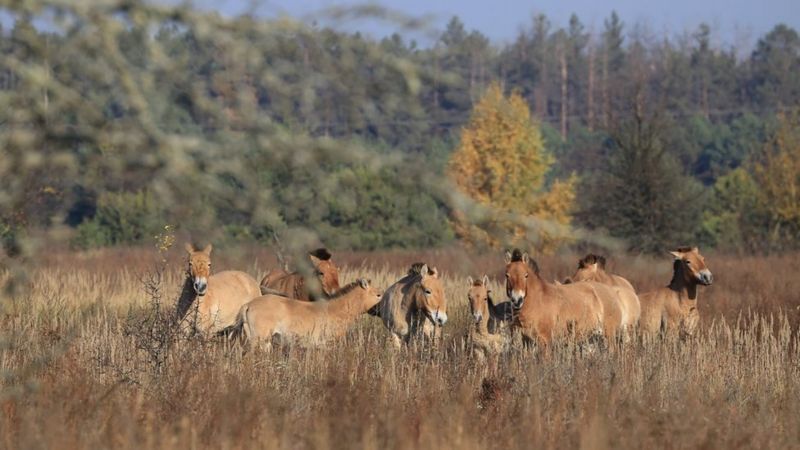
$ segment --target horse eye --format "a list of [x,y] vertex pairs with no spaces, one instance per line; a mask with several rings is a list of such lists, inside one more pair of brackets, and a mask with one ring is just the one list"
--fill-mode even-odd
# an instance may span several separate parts
[[509,273],[507,273],[505,274],[506,278],[509,278],[510,277]]
[[687,260],[685,260],[686,264],[689,265],[691,264],[691,261]]
[[431,295],[432,291],[429,289],[425,289],[424,291],[425,295]]
[[525,278],[528,278],[529,274],[527,272],[525,275]]

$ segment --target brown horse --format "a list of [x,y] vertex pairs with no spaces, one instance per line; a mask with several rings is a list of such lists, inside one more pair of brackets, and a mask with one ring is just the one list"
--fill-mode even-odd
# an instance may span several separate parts
[[281,294],[294,299],[309,301],[313,301],[318,297],[330,298],[340,288],[338,268],[333,262],[331,253],[326,248],[320,248],[309,253],[309,257],[313,266],[316,278],[308,280],[299,272],[290,273],[282,269],[275,269],[268,272],[261,281],[261,294]]
[[593,282],[586,282],[561,285],[547,283],[540,277],[538,266],[527,254],[516,249],[511,253],[506,251],[506,294],[518,312],[516,322],[527,342],[533,341],[545,347],[556,337],[572,334],[579,339],[585,339],[603,333],[610,342],[615,339],[621,323],[621,310],[615,293],[607,286]]
[[[282,342],[302,340],[304,344],[319,345],[330,339],[344,335],[348,329],[358,316],[366,312],[380,300],[381,292],[372,286],[370,280],[360,279],[340,289],[330,300],[312,303],[271,294],[259,297],[242,306],[239,312],[234,330],[241,330],[250,343],[258,342],[270,344],[277,336]],[[272,345],[268,345],[264,348],[269,350]]]
[[[199,332],[216,333],[233,324],[237,314],[242,305],[260,295],[260,289],[256,280],[245,272],[237,271],[224,271],[211,275],[211,261],[210,256],[212,248],[210,244],[201,250],[197,250],[191,245],[187,243],[185,247],[188,254],[188,263],[187,276],[178,306],[177,316],[179,320],[191,320],[192,324]],[[190,313],[193,303],[195,307],[195,314]]]
[[670,252],[674,258],[673,267],[673,276],[669,285],[644,294],[640,296],[642,311],[640,325],[644,333],[655,334],[659,332],[672,334],[678,332],[681,337],[693,336],[699,321],[699,313],[697,309],[698,285],[709,286],[713,283],[713,277],[697,247],[682,247]]
[[640,301],[631,283],[623,277],[606,272],[606,261],[605,257],[592,254],[589,254],[579,261],[578,267],[575,273],[572,277],[572,281],[592,281],[610,286],[618,295],[622,312],[622,320],[621,325],[624,331],[629,331],[633,329],[637,326],[641,313]]
[[508,345],[508,338],[499,332],[500,324],[511,320],[513,315],[509,302],[504,302],[498,305],[492,300],[488,276],[484,275],[483,278],[474,280],[469,276],[468,280],[469,286],[468,297],[473,318],[475,322],[475,326],[470,335],[473,348],[473,354],[477,359],[482,361],[487,357],[495,355],[503,351]]
[[441,279],[436,268],[429,268],[427,264],[421,263],[415,263],[409,270],[406,276],[399,280],[386,290],[379,304],[373,309],[373,313],[381,318],[392,335],[395,346],[399,348],[402,342],[408,343],[412,337],[417,335],[420,331],[425,337],[435,338],[436,328],[444,325],[447,320],[447,303]]

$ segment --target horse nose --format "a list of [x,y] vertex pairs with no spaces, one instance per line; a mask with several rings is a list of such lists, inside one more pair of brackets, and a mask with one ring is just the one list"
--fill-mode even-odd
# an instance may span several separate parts
[[701,280],[705,285],[711,285],[713,282],[713,275],[710,271],[706,270],[700,272]]
[[438,325],[442,326],[443,325],[447,322],[447,317],[446,313],[438,313],[437,316],[437,321]]
[[476,323],[478,323],[480,322],[482,318],[482,314],[480,313],[476,313],[474,314],[473,315],[474,319]]
[[205,294],[207,287],[207,283],[201,280],[194,282],[194,288],[196,292],[197,293],[201,295]]

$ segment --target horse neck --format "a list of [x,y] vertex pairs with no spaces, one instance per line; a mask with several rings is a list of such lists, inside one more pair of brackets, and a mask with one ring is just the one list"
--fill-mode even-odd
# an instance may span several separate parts
[[345,321],[351,321],[356,319],[361,314],[365,312],[362,301],[359,297],[358,286],[351,291],[326,303],[329,314],[337,317]]
[[[526,282],[527,284],[527,292],[526,297],[530,297],[533,293],[535,297],[540,300],[544,298],[544,295],[548,289],[547,284],[541,278],[538,274],[534,272],[529,270],[529,275]],[[527,298],[526,299],[525,303],[528,303]]]
[[686,270],[684,264],[677,261],[674,266],[673,277],[668,287],[671,290],[677,293],[681,298],[685,291],[687,299],[696,301],[698,292],[696,282],[686,280],[685,271]]
[[401,304],[401,309],[404,311],[408,311],[420,309],[422,305],[419,305],[419,293],[420,287],[419,283],[422,279],[418,276],[414,276],[408,281],[405,288],[400,291],[403,292],[403,296]]

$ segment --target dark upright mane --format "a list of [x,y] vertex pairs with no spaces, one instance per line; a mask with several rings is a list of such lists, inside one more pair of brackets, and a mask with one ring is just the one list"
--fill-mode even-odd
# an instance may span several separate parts
[[593,254],[589,254],[582,258],[579,262],[578,268],[584,268],[590,265],[597,264],[600,269],[605,269],[606,263],[606,258],[603,256]]
[[325,249],[327,248],[322,247],[312,251],[308,253],[320,260],[326,261],[331,259],[332,255],[329,250]]
[[480,279],[475,279],[472,285],[476,287],[483,286],[483,281]]
[[[512,252],[511,257],[511,262],[523,262],[523,252],[519,248],[515,248]],[[540,270],[537,262],[533,258],[529,257],[528,260],[528,266],[536,275],[540,275]]]
[[[411,276],[414,275],[422,275],[421,271],[422,267],[426,265],[426,263],[421,262],[417,262],[412,264],[407,273],[407,275]],[[428,270],[428,274],[431,275],[434,273],[432,271],[429,265]]]
[[355,289],[355,288],[360,286],[360,280],[356,280],[341,288],[333,295],[327,298],[329,300],[333,300],[341,297],[349,293]]

